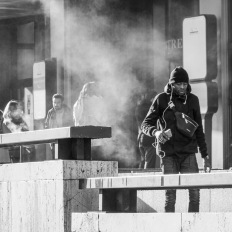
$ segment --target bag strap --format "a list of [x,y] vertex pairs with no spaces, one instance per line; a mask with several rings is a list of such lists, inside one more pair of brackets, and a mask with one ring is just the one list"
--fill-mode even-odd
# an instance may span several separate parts
[[173,102],[171,100],[168,104],[170,109],[172,109],[174,113],[177,112],[176,108]]
[[0,134],[3,134],[3,119],[1,119],[0,122]]
[[160,119],[158,119],[157,122],[157,129],[159,129],[163,131],[163,127],[160,121],[162,120]]

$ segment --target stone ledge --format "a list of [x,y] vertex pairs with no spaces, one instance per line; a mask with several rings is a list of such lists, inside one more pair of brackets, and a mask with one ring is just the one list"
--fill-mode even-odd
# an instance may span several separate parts
[[161,175],[152,175],[130,176],[126,176],[108,177],[92,178],[88,178],[83,180],[82,188],[91,189],[97,188],[102,189],[132,188],[139,189],[163,189],[170,188],[185,189],[193,187],[194,188],[222,188],[227,187],[232,188],[232,172],[219,172],[217,173],[205,173],[183,174]]
[[72,213],[72,232],[98,232],[102,231],[107,232],[152,232],[156,231],[175,232],[216,232],[220,231],[227,232],[231,232],[232,224],[232,213],[94,213],[88,212],[90,213]]
[[0,182],[15,181],[24,181],[47,180],[68,180],[92,177],[100,177],[108,175],[115,176],[118,174],[118,163],[115,161],[99,161],[65,160],[53,160],[49,161],[36,162],[5,164],[0,165]]

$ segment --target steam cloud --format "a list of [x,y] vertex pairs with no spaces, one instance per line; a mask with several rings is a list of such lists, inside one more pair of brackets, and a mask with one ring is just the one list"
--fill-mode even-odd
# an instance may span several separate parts
[[[147,89],[148,83],[153,84],[154,78],[154,55],[160,55],[160,60],[162,60],[161,55],[154,41],[159,41],[159,33],[154,31],[152,27],[152,19],[143,14],[136,14],[122,8],[116,8],[121,1],[111,0],[102,0],[96,1],[92,0],[76,1],[75,5],[65,15],[66,60],[68,60],[67,67],[72,74],[73,78],[72,86],[80,91],[84,83],[91,81],[99,81],[102,86],[103,95],[107,100],[106,105],[113,130],[113,142],[109,142],[105,149],[105,155],[114,153],[114,158],[123,160],[128,165],[133,166],[136,162],[136,136],[131,136],[130,130],[137,130],[136,122],[134,120],[134,128],[127,128],[134,119],[135,96]],[[61,8],[53,2],[52,11],[57,11],[57,16],[62,13]],[[59,33],[59,28],[63,28],[59,21],[57,21],[56,29]],[[79,91],[73,98],[74,102],[78,97]],[[60,57],[65,56],[60,50]],[[43,2],[48,5],[48,0]],[[157,38],[154,40],[154,34]],[[57,48],[63,47],[58,45]],[[59,43],[59,38],[56,42]]]

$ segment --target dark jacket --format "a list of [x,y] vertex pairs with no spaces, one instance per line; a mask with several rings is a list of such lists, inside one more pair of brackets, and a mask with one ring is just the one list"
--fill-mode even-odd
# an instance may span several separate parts
[[[64,110],[62,119],[62,123],[63,123],[62,127],[69,127],[74,125],[73,120],[72,113],[70,108],[64,104],[63,105],[63,110]],[[53,108],[48,111],[47,116],[45,120],[45,127],[46,129],[51,128],[57,128],[56,117],[56,112],[54,108]]]
[[135,110],[135,115],[137,123],[138,129],[138,142],[140,147],[149,147],[153,145],[151,144],[155,142],[155,141],[154,137],[151,137],[144,134],[141,129],[141,125],[143,121],[147,114],[151,104],[151,100],[149,99],[145,99],[138,103]]
[[[205,140],[205,136],[203,131],[201,115],[200,110],[199,100],[197,96],[191,93],[191,89],[190,85],[188,86],[187,99],[186,99],[172,93],[172,101],[174,104],[177,111],[184,113],[196,121],[199,125],[192,138],[189,138],[184,135],[180,133],[176,127],[176,121],[175,116],[173,110],[167,107],[171,97],[170,89],[170,85],[167,85],[164,92],[157,95],[152,104],[147,115],[142,124],[142,129],[145,134],[149,136],[153,136],[156,130],[160,130],[157,127],[157,120],[160,119],[162,127],[166,130],[171,128],[172,135],[171,139],[165,143],[161,145],[161,150],[164,151],[166,156],[177,154],[179,155],[197,153],[199,147],[202,157],[207,157],[207,148]],[[166,122],[166,129],[165,126],[165,120]]]

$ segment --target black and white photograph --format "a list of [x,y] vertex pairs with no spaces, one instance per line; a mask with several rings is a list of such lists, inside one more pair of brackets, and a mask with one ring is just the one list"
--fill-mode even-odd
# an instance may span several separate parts
[[232,166],[232,2],[228,0],[0,0],[0,232],[189,232],[232,232]]

